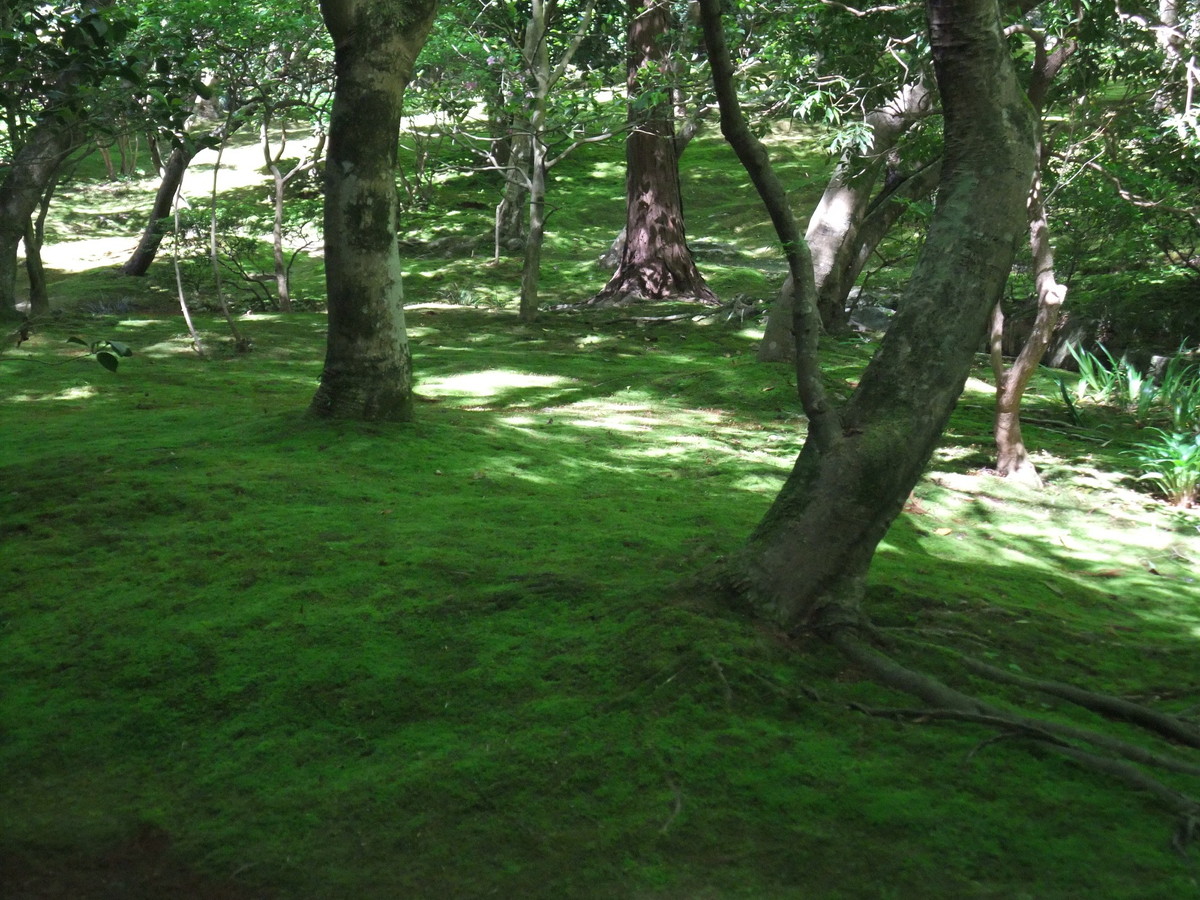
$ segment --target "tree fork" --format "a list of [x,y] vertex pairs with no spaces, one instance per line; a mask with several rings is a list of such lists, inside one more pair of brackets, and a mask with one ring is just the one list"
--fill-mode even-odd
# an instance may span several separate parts
[[939,196],[927,238],[893,324],[840,415],[837,435],[813,426],[791,473],[767,514],[733,562],[731,582],[756,614],[788,630],[822,624],[836,625],[859,616],[862,591],[872,556],[920,477],[942,433],[970,371],[990,313],[1002,293],[1025,221],[1025,206],[1034,167],[1034,116],[1017,80],[1001,30],[996,0],[930,0],[927,8],[936,74],[945,116],[945,150]]

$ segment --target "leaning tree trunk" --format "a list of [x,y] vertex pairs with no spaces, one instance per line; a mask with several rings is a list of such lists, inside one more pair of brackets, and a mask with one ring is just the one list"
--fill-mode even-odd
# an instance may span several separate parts
[[[715,305],[718,301],[697,268],[686,242],[674,131],[673,105],[660,84],[667,54],[666,45],[670,27],[670,6],[663,0],[630,0],[628,96],[631,129],[626,142],[626,192],[627,204],[626,241],[620,263],[607,284],[590,302],[601,304],[617,303],[629,300],[692,299]],[[657,87],[665,97],[644,109],[639,108]]]
[[[888,154],[911,125],[932,111],[932,92],[924,80],[900,88],[888,102],[867,113],[866,122],[871,130],[871,144],[864,153],[848,152],[842,156],[809,220],[806,239],[811,249],[819,308],[825,329],[832,332],[844,329],[846,322],[845,299],[861,266],[856,266],[863,244],[860,232],[872,203],[872,194],[880,173],[885,169]],[[785,361],[792,358],[792,344],[789,333],[792,314],[792,283],[787,281],[770,311],[758,357],[762,361]]]
[[945,118],[945,153],[938,199],[928,235],[896,318],[850,400],[838,412],[839,428],[810,434],[790,476],[765,517],[729,566],[729,586],[755,613],[789,630],[808,625],[828,627],[859,622],[866,574],[876,548],[901,509],[931,455],[963,387],[991,311],[1003,290],[1022,225],[1034,162],[1034,117],[1016,78],[1000,26],[996,0],[928,0],[930,39]]
[[167,228],[166,224],[171,217],[177,195],[187,169],[195,155],[196,147],[179,145],[174,148],[163,166],[160,183],[149,216],[148,222],[136,249],[120,270],[123,275],[140,277],[145,275],[156,256]]
[[319,386],[310,406],[313,413],[323,416],[403,421],[412,418],[411,360],[404,320],[401,272],[396,235],[398,200],[394,175],[404,90],[412,75],[414,62],[430,31],[436,12],[436,0],[321,0],[322,13],[335,45],[335,92],[329,132],[324,223],[328,319],[327,352]]

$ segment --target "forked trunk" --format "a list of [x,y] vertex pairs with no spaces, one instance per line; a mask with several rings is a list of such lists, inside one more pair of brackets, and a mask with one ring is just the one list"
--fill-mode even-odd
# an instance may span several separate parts
[[875,549],[900,511],[934,449],[965,382],[991,310],[1003,290],[1023,221],[1034,161],[1034,121],[1029,104],[1018,84],[1000,28],[996,0],[930,0],[927,6],[936,73],[945,116],[945,156],[937,204],[926,241],[896,317],[855,392],[841,411],[838,434],[810,435],[780,494],[731,567],[730,585],[755,612],[787,629],[842,624],[860,619],[862,589]]
[[42,199],[57,177],[64,163],[80,142],[77,123],[66,117],[50,116],[34,127],[26,141],[16,153],[0,186],[0,317],[12,318],[17,315],[16,304],[17,247],[26,237],[26,230]]
[[429,33],[436,10],[436,0],[322,0],[321,11],[335,43],[335,92],[329,132],[324,223],[328,312],[327,351],[321,381],[310,408],[320,416],[403,421],[412,418],[411,360],[404,320],[401,271],[396,234],[398,201],[395,179],[396,154],[404,90],[411,76],[414,62]]

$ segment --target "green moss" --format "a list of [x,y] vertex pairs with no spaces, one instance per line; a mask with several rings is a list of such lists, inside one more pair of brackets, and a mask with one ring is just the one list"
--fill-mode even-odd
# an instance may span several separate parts
[[[449,283],[499,297],[516,272],[513,263],[408,258],[409,318],[420,401],[411,426],[318,422],[304,416],[322,364],[323,316],[256,316],[241,323],[256,351],[195,359],[173,316],[67,315],[0,359],[0,582],[0,721],[0,855],[5,873],[98,872],[116,855],[132,896],[190,895],[153,889],[164,868],[182,868],[247,896],[816,897],[1183,897],[1195,892],[1195,873],[1168,848],[1172,821],[1142,795],[966,725],[898,723],[861,716],[848,705],[905,705],[810,637],[782,637],[715,607],[688,578],[735,550],[760,518],[795,458],[803,428],[788,368],[757,365],[752,322],[690,323],[642,328],[623,312],[548,315],[525,327],[507,310],[446,305],[435,293]],[[902,640],[934,641],[1033,674],[1088,684],[1182,711],[1195,703],[1194,653],[1200,621],[1195,521],[1131,491],[1118,427],[1101,437],[1069,430],[1052,381],[1035,383],[1027,435],[1050,485],[1027,494],[976,471],[989,457],[989,399],[968,389],[931,471],[878,553],[867,606],[908,660],[1005,703],[1031,698],[966,678],[950,655]],[[554,296],[576,299],[604,278],[589,265],[611,226],[598,205],[586,240],[552,245],[548,274]],[[71,355],[68,334],[125,341],[136,349],[115,375]],[[826,345],[829,385],[846,393],[872,347],[851,339]],[[130,854],[142,834],[170,836],[162,856]],[[722,236],[746,255],[734,263],[741,279],[761,240]],[[568,171],[582,183],[604,155],[599,149]],[[1050,703],[1054,715],[1097,726],[1094,716]],[[209,343],[222,348],[220,321],[199,317]]]

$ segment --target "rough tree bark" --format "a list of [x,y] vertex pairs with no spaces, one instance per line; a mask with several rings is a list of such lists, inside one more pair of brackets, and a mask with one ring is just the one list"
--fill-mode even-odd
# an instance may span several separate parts
[[[862,250],[870,242],[869,256],[887,231],[863,231],[869,212],[897,196],[898,186],[888,186],[873,200],[874,186],[887,165],[887,157],[910,126],[933,111],[933,92],[924,80],[901,87],[889,101],[868,113],[865,120],[871,128],[871,144],[865,153],[847,151],[841,158],[809,220],[806,239],[812,251],[818,306],[825,329],[838,332],[846,326],[846,299],[865,261]],[[793,355],[790,336],[792,284],[788,280],[769,314],[759,354],[760,361],[789,361]],[[904,181],[907,193],[918,187],[932,190],[937,169],[926,168]],[[892,206],[891,224],[898,219],[902,204]]]
[[403,421],[412,418],[411,360],[404,320],[401,272],[396,235],[398,200],[394,175],[404,89],[411,78],[414,62],[433,25],[437,0],[321,0],[322,15],[335,44],[335,86],[326,169],[324,226],[328,319],[327,351],[321,381],[309,409],[320,416]]
[[626,144],[627,196],[626,242],[620,263],[607,284],[590,302],[600,304],[620,303],[628,300],[691,299],[715,305],[718,301],[697,268],[686,241],[674,135],[674,112],[666,91],[661,101],[641,108],[656,86],[661,88],[661,73],[667,59],[667,38],[670,32],[670,5],[663,0],[630,0],[628,91],[630,131]]
[[824,423],[811,422],[806,442],[784,487],[746,544],[727,564],[727,588],[757,615],[789,630],[807,625],[828,629],[861,623],[865,577],[876,547],[902,508],[933,451],[964,384],[990,315],[1008,277],[1034,168],[1034,116],[1017,80],[1001,30],[996,0],[928,0],[930,39],[945,118],[945,149],[938,198],[929,233],[895,319],[853,396],[839,409],[823,412]]

